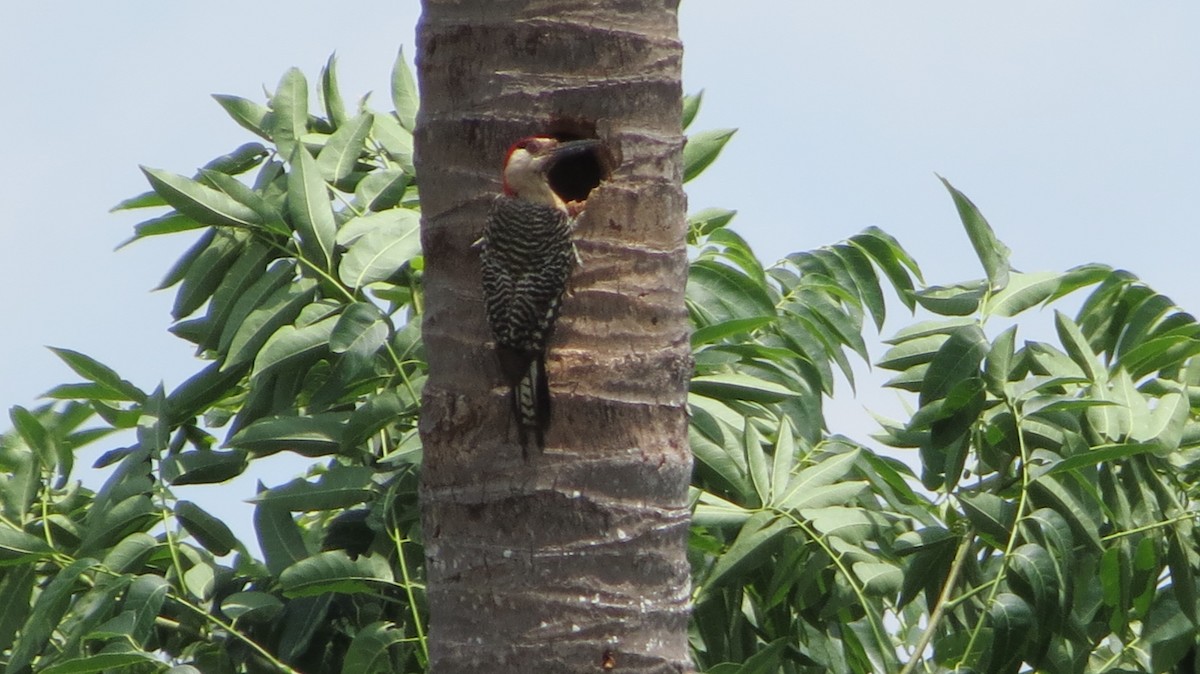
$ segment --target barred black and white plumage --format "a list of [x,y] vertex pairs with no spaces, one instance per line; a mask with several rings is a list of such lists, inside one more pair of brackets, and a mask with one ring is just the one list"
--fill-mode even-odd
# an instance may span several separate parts
[[575,259],[573,241],[574,215],[583,208],[580,202],[565,203],[552,187],[549,174],[563,159],[589,152],[600,145],[596,140],[561,141],[549,136],[531,136],[517,141],[508,150],[502,172],[503,194],[496,198],[480,239],[483,289],[487,317],[491,327],[502,372],[512,391],[512,406],[524,455],[528,456],[531,441],[541,451],[552,413],[545,363],[546,350]]
[[487,317],[494,337],[502,371],[512,390],[512,404],[523,448],[528,449],[531,440],[540,451],[544,446],[544,435],[550,422],[550,400],[545,368],[545,352],[575,260],[572,238],[573,220],[564,209],[505,195],[496,197],[481,240],[481,269]]

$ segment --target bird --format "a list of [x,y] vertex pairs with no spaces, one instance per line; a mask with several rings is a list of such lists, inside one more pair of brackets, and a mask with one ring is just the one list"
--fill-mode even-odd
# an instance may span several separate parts
[[484,305],[502,375],[510,388],[512,408],[524,457],[532,447],[542,452],[552,412],[545,366],[545,356],[566,287],[577,258],[572,236],[584,203],[564,200],[553,188],[549,173],[565,159],[594,152],[601,142],[594,139],[562,141],[549,136],[530,136],[513,143],[506,153],[501,176],[502,192],[495,197],[479,242]]

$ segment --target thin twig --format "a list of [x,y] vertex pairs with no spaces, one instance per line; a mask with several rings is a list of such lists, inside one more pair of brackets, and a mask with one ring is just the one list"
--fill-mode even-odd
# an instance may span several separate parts
[[921,658],[923,652],[931,640],[945,610],[950,601],[950,597],[966,559],[974,538],[974,530],[968,530],[963,536],[957,550],[951,567],[939,597],[929,619],[927,626],[916,645],[911,659],[899,674],[912,674]]

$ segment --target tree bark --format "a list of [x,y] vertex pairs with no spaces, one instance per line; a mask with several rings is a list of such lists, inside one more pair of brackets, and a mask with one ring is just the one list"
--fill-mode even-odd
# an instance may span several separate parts
[[[686,393],[691,367],[688,321],[683,298],[686,280],[685,201],[681,185],[681,51],[677,30],[677,0],[604,2],[589,0],[424,0],[416,53],[422,100],[415,137],[421,203],[427,308],[422,325],[430,371],[423,398],[421,429],[424,446],[422,525],[427,558],[431,672],[690,672],[687,647],[689,572],[686,553],[691,456],[687,441]],[[475,242],[498,187],[506,147],[521,137],[539,134],[601,138],[613,157],[610,175],[591,193],[575,236],[582,265],[575,269],[547,358],[553,414],[544,452],[524,459],[484,315]]]

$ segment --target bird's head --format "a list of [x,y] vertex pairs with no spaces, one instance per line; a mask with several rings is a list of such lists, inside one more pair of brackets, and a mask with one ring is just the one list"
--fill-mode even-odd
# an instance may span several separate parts
[[564,158],[585,153],[599,146],[600,142],[594,139],[563,141],[547,136],[531,136],[519,140],[508,149],[503,171],[503,190],[506,195],[565,209],[565,204],[551,187],[548,172]]

